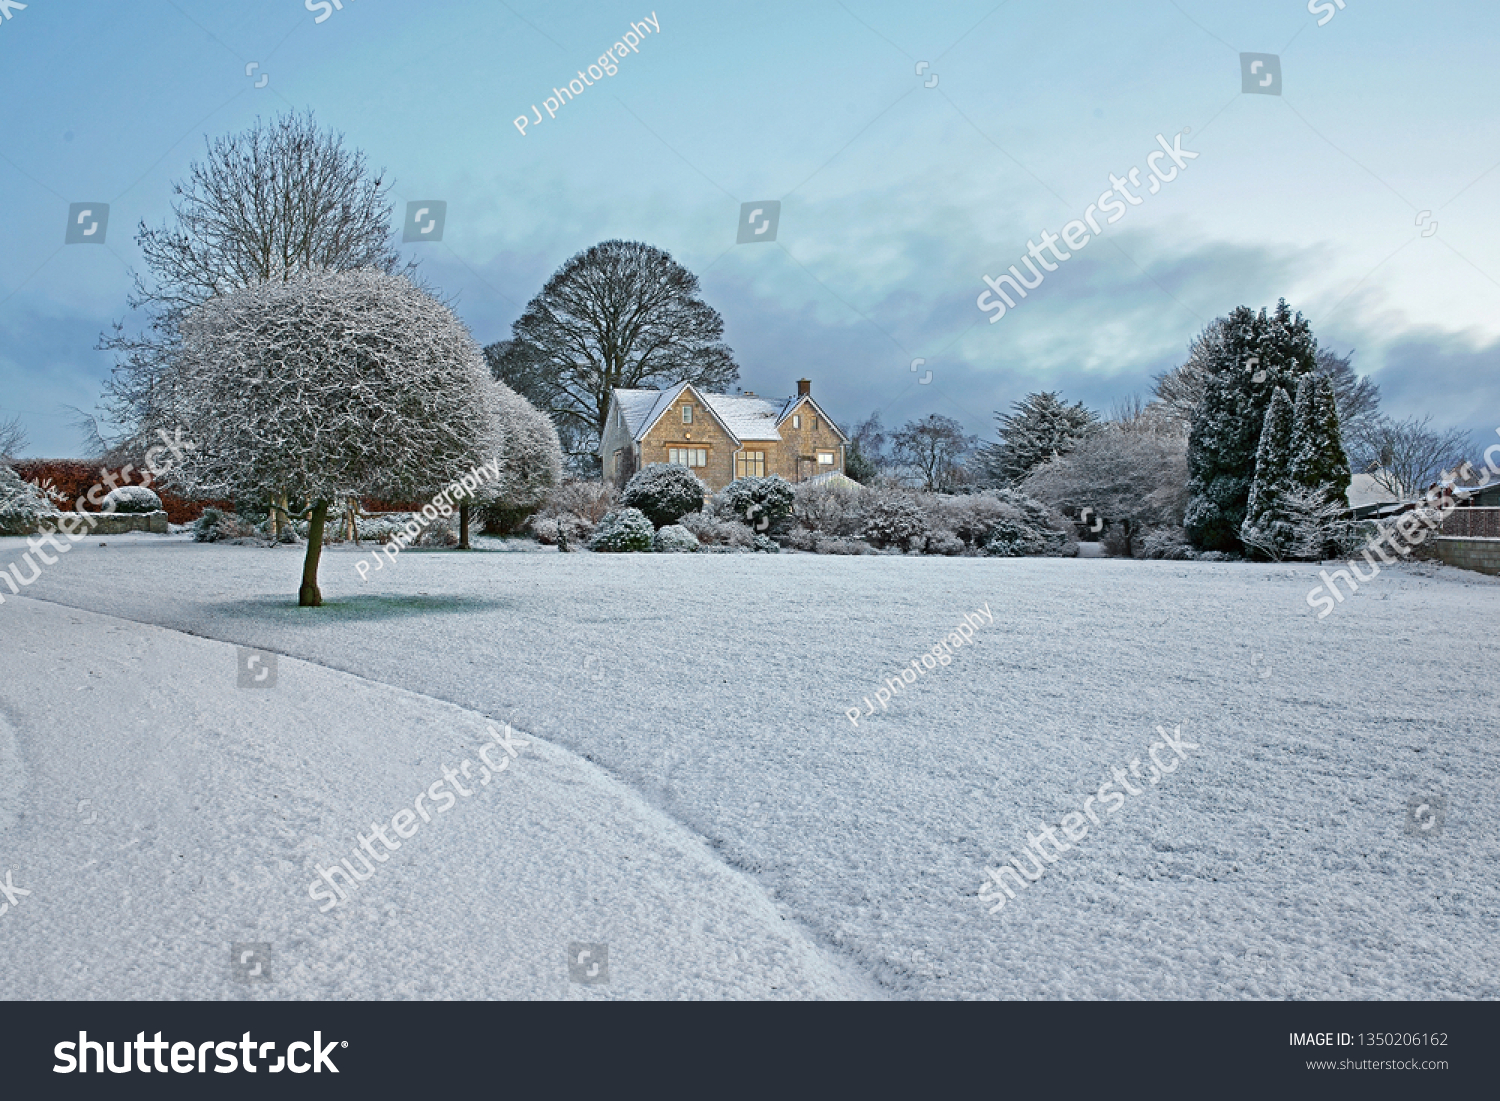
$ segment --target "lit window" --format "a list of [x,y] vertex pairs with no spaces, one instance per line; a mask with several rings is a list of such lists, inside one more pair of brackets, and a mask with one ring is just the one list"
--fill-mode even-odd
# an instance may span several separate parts
[[685,465],[691,467],[706,467],[706,448],[669,448],[669,463]]
[[765,454],[762,450],[753,452],[741,452],[736,457],[736,477],[765,477]]
[[684,404],[681,409],[681,418],[683,424],[693,424],[693,409],[691,405]]
[[801,419],[800,415],[794,415],[792,419],[794,429],[801,429]]
[[835,461],[835,456],[833,452],[829,451],[819,451],[817,454],[817,461],[819,465],[833,465]]

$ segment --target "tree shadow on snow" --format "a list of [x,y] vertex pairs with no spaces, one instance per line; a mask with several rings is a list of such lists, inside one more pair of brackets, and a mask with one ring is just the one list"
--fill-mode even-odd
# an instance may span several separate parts
[[297,605],[296,595],[286,597],[267,597],[218,605],[215,610],[219,614],[237,615],[243,618],[298,626],[320,623],[384,621],[449,613],[462,614],[498,611],[522,611],[525,607],[521,601],[515,600],[444,595],[375,595],[328,599],[319,608],[302,608]]

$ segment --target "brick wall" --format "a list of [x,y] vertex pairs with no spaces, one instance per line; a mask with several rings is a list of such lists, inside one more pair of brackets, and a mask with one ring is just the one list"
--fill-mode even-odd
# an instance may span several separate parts
[[1460,507],[1455,509],[1445,517],[1441,534],[1447,536],[1490,538],[1500,538],[1500,508]]

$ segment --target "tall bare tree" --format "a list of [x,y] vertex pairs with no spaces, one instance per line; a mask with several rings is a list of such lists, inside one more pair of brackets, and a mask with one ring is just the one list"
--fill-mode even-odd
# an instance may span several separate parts
[[312,114],[288,113],[267,122],[258,119],[249,130],[207,141],[206,158],[191,165],[186,180],[174,184],[173,223],[152,229],[142,222],[136,235],[148,270],[132,272],[134,290],[127,303],[145,316],[144,329],[129,333],[121,322],[102,338],[99,347],[116,352],[115,373],[105,389],[105,405],[129,436],[153,416],[155,397],[178,349],[179,328],[186,313],[210,299],[257,283],[289,280],[306,271],[369,269],[411,277],[416,264],[403,261],[393,244],[388,184],[382,173],[371,173],[361,152],[345,148],[342,134],[319,130]]
[[1469,433],[1461,428],[1433,429],[1430,415],[1419,419],[1415,417],[1398,420],[1382,417],[1373,419],[1359,426],[1350,443],[1353,472],[1374,474],[1376,482],[1388,491],[1407,498],[1414,497],[1448,470],[1461,467],[1472,445]]
[[700,298],[698,277],[674,261],[667,252],[643,243],[609,239],[573,256],[555,272],[512,327],[512,339],[491,344],[485,351],[494,375],[554,418],[560,439],[575,469],[597,469],[596,451],[607,417],[612,388],[658,388],[684,381],[713,390],[722,390],[739,379],[731,349],[722,341],[723,318]]
[[936,414],[931,414],[920,420],[909,421],[905,426],[891,435],[894,462],[910,469],[922,479],[922,488],[929,491],[950,492],[965,481],[964,461],[978,443],[977,438],[963,433],[961,424],[954,419]]

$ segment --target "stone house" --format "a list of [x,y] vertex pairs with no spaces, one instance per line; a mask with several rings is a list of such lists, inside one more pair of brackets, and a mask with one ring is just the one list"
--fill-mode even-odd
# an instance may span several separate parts
[[733,395],[705,393],[686,381],[664,390],[613,389],[599,451],[604,477],[622,486],[639,468],[656,463],[680,462],[688,467],[715,492],[739,477],[778,475],[795,484],[821,475],[843,474],[848,438],[810,396],[810,380],[800,379],[794,397],[770,402],[751,393]]

